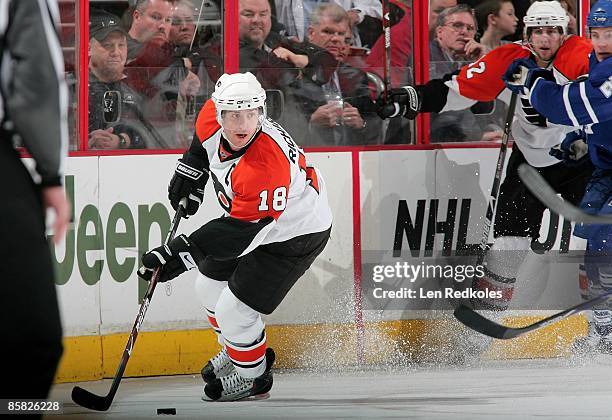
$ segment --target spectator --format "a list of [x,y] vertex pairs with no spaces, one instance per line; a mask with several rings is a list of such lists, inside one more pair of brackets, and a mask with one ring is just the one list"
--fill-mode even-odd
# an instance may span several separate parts
[[[413,60],[412,53],[412,31],[413,29],[411,7],[406,7],[405,13],[401,20],[390,28],[391,44],[391,71],[390,73],[392,86],[397,87],[413,82],[412,75],[408,68],[412,67]],[[366,61],[365,68],[369,71],[378,75],[379,77],[384,78],[384,37],[380,36],[374,45]]]
[[569,19],[568,28],[568,34],[577,34],[577,21],[575,15],[575,7],[573,3],[569,1],[565,0],[560,0],[559,2],[566,11]]
[[343,63],[347,55],[351,40],[350,19],[345,10],[333,3],[319,4],[310,17],[310,25],[308,29],[308,41],[317,46],[326,49],[340,64],[334,69],[330,82],[320,85],[304,79],[302,87],[296,95],[304,116],[308,120],[309,130],[301,133],[308,134],[308,143],[303,138],[302,145],[336,145],[369,144],[381,142],[381,124],[375,113],[374,104],[370,97],[366,74],[361,70]]
[[152,132],[146,128],[149,124],[143,119],[140,105],[140,98],[124,81],[126,77],[124,73],[125,64],[127,57],[127,32],[120,26],[118,17],[102,12],[92,14],[90,33],[89,55],[90,59],[89,72],[89,147],[101,149],[144,148],[147,143]]
[[[291,89],[297,87],[301,78],[306,78],[320,84],[327,83],[331,74],[325,70],[338,64],[331,54],[325,50],[310,44],[292,41],[271,31],[272,24],[271,11],[268,0],[240,0],[239,9],[240,71],[253,73],[265,89],[280,89],[287,94],[291,94]],[[220,57],[221,53],[221,39],[217,37],[206,46],[202,55]],[[220,74],[210,73],[210,77],[213,81],[218,79]]]
[[296,38],[301,41],[305,39],[308,27],[310,23],[309,18],[318,4],[334,3],[346,10],[349,15],[349,22],[356,46],[361,46],[357,25],[363,21],[366,15],[379,21],[382,19],[382,7],[380,1],[376,0],[334,0],[330,1],[326,0],[274,0],[275,6],[276,17],[286,30],[285,35]]
[[488,52],[510,41],[502,41],[502,38],[513,34],[517,31],[518,19],[515,14],[514,7],[511,0],[489,0],[484,3],[476,7],[475,12],[479,28],[482,35],[479,42],[485,47],[485,51]]
[[372,20],[382,26],[382,6],[380,0],[334,0],[333,2],[348,12],[350,27],[352,32],[353,46],[358,47],[362,47],[363,45],[360,32],[358,25],[362,23],[367,16]]
[[434,38],[430,43],[430,78],[432,79],[441,77],[445,74],[450,73],[460,68],[464,63],[473,61],[481,56],[483,51],[483,47],[475,41],[474,37],[476,33],[477,25],[471,7],[464,5],[459,5],[443,11],[438,15],[433,29],[434,33]]
[[169,40],[172,45],[176,47],[191,47],[196,33],[196,21],[197,17],[196,10],[193,4],[190,0],[178,0],[174,4],[169,35]]
[[[407,68],[412,67],[412,51],[411,46],[412,42],[413,20],[410,6],[405,6],[405,13],[401,20],[390,28],[391,42],[391,82],[393,86],[400,86],[412,81],[412,74],[408,73]],[[384,42],[384,37],[380,36],[372,48],[371,52],[366,61],[366,68],[370,71],[376,74],[383,78]],[[429,19],[430,27],[434,24],[439,14],[446,9],[457,6],[457,0],[431,0],[429,7]]]
[[[412,68],[413,63],[412,48],[413,19],[410,6],[405,5],[405,15],[394,25],[390,28],[391,44],[391,69],[390,73],[391,85],[395,87],[414,82]],[[410,141],[411,123],[403,119],[392,119],[387,129],[385,143],[406,143]],[[365,70],[376,74],[384,79],[384,37],[380,36],[374,45],[366,61]],[[432,28],[438,14],[448,8],[457,6],[457,0],[429,0],[429,23]]]
[[[475,41],[474,37],[477,29],[477,24],[471,8],[463,3],[445,10],[438,14],[433,30],[436,37],[430,42],[430,79],[437,79],[459,70],[462,66],[479,58],[484,50],[483,46]],[[439,114],[431,112],[430,129],[431,142],[452,141],[481,140],[485,141],[501,139],[501,123],[496,116],[476,116],[468,110],[454,111]],[[484,105],[478,103],[473,109],[475,110]]]
[[[190,1],[182,0],[176,2],[168,0],[138,0],[132,12],[132,22],[129,32],[127,82],[134,91],[143,96],[143,110],[147,120],[159,135],[155,136],[157,147],[172,148],[182,148],[186,146],[193,132],[195,113],[195,98],[200,90],[201,82],[198,76],[192,71],[193,63],[185,59],[190,52],[191,43],[195,29],[195,8]],[[175,23],[182,22],[172,34],[175,38],[171,38],[173,17],[177,17]]]
[[131,61],[142,55],[151,55],[143,50],[150,42],[150,49],[163,47],[168,42],[171,25],[172,9],[172,0],[137,0],[132,15],[132,23],[129,30],[128,47],[128,60]]
[[173,4],[171,0],[137,0],[132,11],[132,22],[128,34],[128,78],[130,86],[137,92],[147,98],[153,98],[160,88],[151,83],[155,76],[164,68],[168,67],[174,60],[172,47],[169,42],[169,34],[170,30]]
[[429,3],[429,19],[428,19],[430,31],[430,38],[434,38],[434,28],[439,14],[445,10],[457,6],[457,0],[430,0]]

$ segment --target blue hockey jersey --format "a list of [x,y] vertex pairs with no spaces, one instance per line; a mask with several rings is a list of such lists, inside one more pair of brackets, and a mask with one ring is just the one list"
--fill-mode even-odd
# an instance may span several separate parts
[[562,85],[540,78],[536,80],[530,92],[530,100],[535,109],[554,123],[584,128],[587,135],[587,140],[591,160],[596,167],[603,169],[612,169],[612,56],[600,62],[595,58],[595,54],[591,53],[589,64],[589,74],[588,78]]

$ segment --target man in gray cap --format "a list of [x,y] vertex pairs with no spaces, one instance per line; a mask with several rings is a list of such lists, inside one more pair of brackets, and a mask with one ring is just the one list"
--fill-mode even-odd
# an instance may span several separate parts
[[90,60],[89,71],[89,144],[90,148],[109,149],[142,148],[146,146],[147,138],[151,133],[150,126],[143,118],[141,108],[139,95],[124,82],[126,78],[124,71],[127,58],[127,32],[121,25],[118,17],[105,12],[94,12],[91,17],[89,54]]

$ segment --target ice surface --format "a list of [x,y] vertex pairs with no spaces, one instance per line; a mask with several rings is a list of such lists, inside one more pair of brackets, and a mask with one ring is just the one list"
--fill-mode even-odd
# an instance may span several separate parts
[[[92,412],[74,404],[70,398],[70,391],[75,384],[59,384],[53,388],[50,399],[64,402],[64,414],[48,418],[78,419],[83,418],[158,418],[156,408],[176,407],[178,415],[163,418],[250,419],[381,419],[393,418],[416,419],[513,419],[532,418],[545,419],[612,418],[612,356],[597,356],[581,360],[571,359],[496,361],[486,361],[475,367],[459,367],[418,364],[411,368],[350,368],[323,373],[308,371],[276,371],[274,377],[275,383],[268,400],[215,403],[201,401],[202,381],[199,376],[183,376],[123,379],[110,411],[103,413]],[[78,383],[90,391],[103,395],[108,392],[110,380]]]

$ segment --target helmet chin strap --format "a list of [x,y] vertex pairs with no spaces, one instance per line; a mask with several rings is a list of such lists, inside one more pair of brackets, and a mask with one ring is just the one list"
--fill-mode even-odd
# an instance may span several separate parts
[[225,132],[225,130],[222,126],[222,134],[224,139],[229,143],[233,150],[238,151],[246,147],[252,142],[255,137],[255,136],[260,129],[262,125],[258,125],[257,129],[254,132],[248,141],[242,146],[238,146],[231,142]]
[[535,50],[531,42],[532,41],[527,40],[526,43],[528,45],[526,45],[530,52],[538,59],[545,63],[547,68],[553,61],[556,56],[556,54],[563,43],[563,41],[557,50],[548,61],[540,57]]

